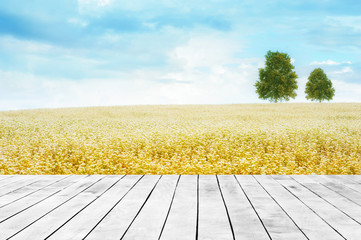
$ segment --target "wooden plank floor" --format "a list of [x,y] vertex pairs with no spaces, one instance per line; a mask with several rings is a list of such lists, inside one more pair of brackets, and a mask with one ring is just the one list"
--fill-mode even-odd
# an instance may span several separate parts
[[69,176],[65,175],[43,176],[22,176],[0,176],[0,240],[11,239],[51,239],[68,240],[87,239],[115,240],[124,239],[176,239],[213,239],[218,240],[227,239],[288,239],[338,239],[361,240],[361,176],[332,176],[274,175],[270,176],[232,175],[163,175],[113,175]]

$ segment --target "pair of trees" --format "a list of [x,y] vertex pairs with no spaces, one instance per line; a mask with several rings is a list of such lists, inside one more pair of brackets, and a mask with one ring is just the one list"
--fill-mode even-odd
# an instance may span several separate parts
[[[261,99],[268,99],[272,102],[284,101],[288,101],[292,98],[296,98],[296,92],[294,91],[298,89],[296,78],[298,77],[295,71],[293,71],[294,67],[291,62],[291,59],[288,54],[284,53],[267,51],[266,58],[265,68],[259,69],[259,80],[255,83],[256,91]],[[307,99],[311,99],[313,101],[332,100],[335,90],[332,86],[332,83],[321,68],[317,68],[311,72],[307,82],[305,91]]]

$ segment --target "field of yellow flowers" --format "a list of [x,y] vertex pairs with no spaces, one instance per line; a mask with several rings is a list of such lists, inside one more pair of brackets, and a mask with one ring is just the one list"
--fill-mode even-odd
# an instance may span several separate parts
[[333,103],[309,104],[284,104],[206,105],[138,106],[77,108],[12,111],[0,112],[0,174],[361,174],[361,104],[337,104]]

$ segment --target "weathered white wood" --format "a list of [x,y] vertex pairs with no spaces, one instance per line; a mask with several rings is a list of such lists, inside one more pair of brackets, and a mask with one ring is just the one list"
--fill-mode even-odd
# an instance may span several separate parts
[[296,196],[322,218],[331,226],[341,234],[345,238],[349,240],[355,240],[360,239],[361,233],[361,226],[356,222],[318,196],[307,189],[294,180],[290,178],[287,179],[277,180],[291,192]]
[[338,181],[331,180],[326,178],[323,176],[319,176],[319,178],[317,178],[317,181],[321,184],[336,192],[341,195],[345,197],[359,205],[361,205],[361,193],[349,188]]
[[309,179],[315,179],[308,176],[300,176],[294,175],[296,176],[292,176],[292,178],[320,197],[328,202],[336,208],[343,212],[354,219],[360,224],[361,224],[361,206],[358,205],[344,197],[316,182],[310,183],[306,180]]
[[0,187],[2,185],[5,180],[9,180],[13,177],[15,177],[15,175],[0,175]]
[[353,181],[359,184],[361,184],[361,173],[358,175],[347,175],[347,178],[351,179]]
[[331,182],[340,184],[344,185],[349,188],[360,193],[361,193],[361,183],[359,183],[353,180],[352,179],[350,175],[326,175],[322,177],[327,179],[327,180]]
[[[0,231],[5,239],[13,235],[24,228],[31,224],[61,205],[70,200],[74,197],[78,195],[85,190],[99,182],[105,176],[95,176],[97,175],[81,180],[60,192],[50,197],[38,204],[8,219],[0,224]],[[47,226],[39,226],[39,228],[45,227]]]
[[[254,176],[258,181],[265,189],[275,200],[287,213],[309,239],[323,239],[326,235],[328,240],[335,239],[335,240],[344,238],[333,229],[311,210],[300,201],[286,189],[272,178],[272,176],[267,176],[263,175],[261,176]],[[282,176],[286,179],[290,176]]]
[[34,194],[27,196],[26,197],[7,204],[0,207],[0,223],[6,219],[22,211],[27,208],[31,207],[34,205],[59,192],[66,188],[72,184],[79,181],[82,177],[83,178],[87,176],[80,176],[82,175],[75,176],[73,175],[63,180],[44,188],[40,190]]
[[5,177],[4,175],[2,179],[0,179],[0,187],[1,187],[8,184],[13,182],[17,180],[14,180],[18,178],[18,176],[14,175],[8,176],[10,175],[6,175]]
[[233,239],[233,236],[230,223],[227,214],[225,206],[223,202],[219,187],[217,181],[216,176],[212,175],[199,175],[199,206],[198,229],[198,239]]
[[27,227],[19,233],[15,235],[12,239],[17,240],[31,240],[34,238],[31,236],[37,236],[38,239],[44,239],[77,214],[98,198],[103,194],[116,183],[120,180],[122,176],[106,176],[106,177],[92,186],[57,208],[47,214],[34,223]]
[[149,195],[155,187],[160,176],[149,175],[145,175],[125,197],[107,214],[104,219],[99,219],[100,223],[94,228],[86,238],[88,240],[106,240],[121,239],[127,229],[130,225],[133,219],[134,219]]
[[0,176],[0,188],[8,192],[0,192],[0,232],[0,240],[8,238],[16,234],[12,239],[44,239],[50,235],[49,239],[87,239],[95,240],[128,239],[197,239],[221,239],[306,239],[305,235],[310,239],[338,239],[341,235],[346,239],[361,239],[361,207],[358,202],[361,198],[358,189],[359,185],[357,176],[217,176],[200,176],[199,186],[197,180],[198,176],[181,176],[178,183],[178,176],[145,176],[137,183],[139,176],[126,176],[117,182],[123,176],[20,176]]
[[358,179],[352,178],[356,176],[354,175],[322,175],[322,177],[330,181],[334,182],[338,182],[342,184],[353,184],[360,185],[360,183],[356,180]]
[[272,240],[281,239],[287,240],[292,239],[307,239],[305,236],[292,221],[287,215],[268,194],[256,180],[253,176],[241,175],[235,176],[239,182],[244,190],[246,194],[251,201],[255,209],[258,213],[272,239]]
[[145,204],[142,210],[131,225],[127,232],[125,234],[122,240],[135,239],[140,239],[144,240],[151,239],[158,239],[161,233],[162,228],[168,212],[174,192],[179,176],[173,175],[163,175],[147,202]]
[[237,181],[233,175],[222,175],[218,176],[219,182],[221,189],[229,214],[233,228],[235,239],[243,239],[247,240],[262,239],[270,239],[259,218],[239,185]]
[[13,192],[16,191],[20,190],[25,187],[29,185],[31,185],[37,182],[43,178],[45,177],[43,176],[38,177],[30,176],[25,176],[21,177],[21,180],[12,182],[8,182],[7,184],[0,187],[0,197]]
[[139,175],[128,175],[112,187],[107,191],[68,222],[47,239],[55,240],[56,239],[63,240],[82,239],[95,227],[99,220],[103,218],[125,195],[139,180],[143,176]]
[[185,240],[190,239],[194,240],[196,235],[197,213],[197,175],[182,175],[179,181],[173,202],[165,225],[160,239],[165,240],[171,239],[176,240]]
[[13,191],[0,197],[0,207],[6,205],[23,197],[25,197],[39,190],[57,182],[69,176],[46,176],[44,177],[39,178],[39,180],[32,183],[28,185]]
[[3,178],[4,179],[10,175],[1,175],[0,173],[0,182]]
[[39,177],[30,176],[26,176],[22,175],[21,176],[17,176],[13,181],[5,182],[7,183],[1,186],[0,187],[0,196],[2,196],[27,185],[31,184],[36,181],[39,181]]

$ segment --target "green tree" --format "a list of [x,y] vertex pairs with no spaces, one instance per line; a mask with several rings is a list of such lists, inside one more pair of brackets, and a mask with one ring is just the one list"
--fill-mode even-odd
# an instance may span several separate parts
[[258,94],[260,99],[268,99],[272,102],[276,102],[286,100],[287,102],[291,98],[295,98],[297,94],[295,91],[298,87],[296,79],[298,78],[297,74],[293,71],[294,67],[291,63],[291,59],[288,54],[284,53],[268,51],[266,55],[266,59],[265,68],[259,69],[259,80],[255,83],[256,91]]
[[333,97],[335,93],[335,89],[332,87],[332,83],[331,81],[320,67],[312,71],[310,75],[306,84],[306,90],[305,88],[306,97],[307,99],[311,99],[313,101],[317,101],[321,102],[323,100],[332,100]]

